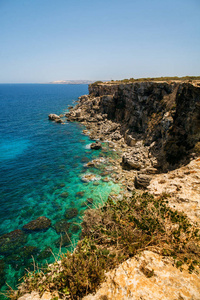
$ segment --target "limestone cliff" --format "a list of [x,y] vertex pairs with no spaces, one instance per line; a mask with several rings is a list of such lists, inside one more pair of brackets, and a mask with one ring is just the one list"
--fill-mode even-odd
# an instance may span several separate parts
[[[118,175],[113,174],[113,179],[119,181],[130,191],[136,188],[147,188],[155,194],[164,193],[173,194],[174,199],[184,198],[177,193],[178,189],[184,192],[189,204],[191,192],[195,195],[191,200],[195,197],[198,203],[198,208],[200,203],[198,186],[199,178],[198,172],[194,166],[198,166],[198,160],[194,160],[200,155],[200,88],[198,84],[191,84],[187,82],[148,82],[139,82],[122,84],[108,83],[93,84],[89,86],[89,95],[81,96],[77,105],[66,114],[69,121],[80,121],[85,125],[89,131],[84,131],[93,139],[97,139],[110,141],[110,145],[116,149],[121,151],[121,160],[114,162],[118,171]],[[169,181],[160,177],[167,177],[161,173],[178,169],[180,171],[169,173]],[[177,188],[177,180],[173,181],[177,176],[182,177]],[[152,180],[159,182],[160,186],[154,184],[150,185]],[[192,159],[194,162],[192,165],[188,165]],[[183,170],[182,166],[187,166]],[[185,190],[184,186],[189,186]],[[191,170],[191,166],[195,170]],[[194,180],[198,182],[194,184]]]
[[151,151],[158,159],[162,163],[162,167],[176,164],[188,154],[200,140],[200,88],[188,83],[146,82],[141,83],[115,84],[100,84],[96,86],[92,85],[89,86],[89,94],[95,98],[99,99],[99,111],[104,114],[107,114],[107,118],[115,121],[121,124],[120,132],[124,134],[128,129],[128,134],[137,140],[144,139],[144,144],[148,146],[154,144]]

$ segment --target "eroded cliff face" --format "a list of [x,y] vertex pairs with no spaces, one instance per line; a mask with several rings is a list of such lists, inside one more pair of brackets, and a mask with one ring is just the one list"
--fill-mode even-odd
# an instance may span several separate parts
[[143,140],[145,145],[151,146],[151,151],[157,158],[164,168],[174,165],[187,156],[200,140],[200,88],[188,83],[146,82],[141,83],[119,84],[121,85],[104,84],[100,84],[96,86],[92,85],[89,86],[89,95],[98,100],[100,114],[106,114],[107,118],[115,121],[121,124],[120,132],[124,135],[129,135],[138,140]]

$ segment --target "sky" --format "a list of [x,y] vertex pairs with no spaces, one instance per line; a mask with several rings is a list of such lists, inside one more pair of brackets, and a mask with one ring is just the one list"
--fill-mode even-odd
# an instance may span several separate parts
[[99,1],[89,0],[0,0],[0,83],[42,83],[60,80],[110,80],[147,77],[170,76],[200,75],[200,0],[103,0]]

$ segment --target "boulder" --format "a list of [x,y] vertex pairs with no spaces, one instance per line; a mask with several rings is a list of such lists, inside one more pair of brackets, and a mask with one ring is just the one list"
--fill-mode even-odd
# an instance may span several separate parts
[[23,226],[23,230],[30,232],[35,231],[44,231],[48,229],[51,225],[51,220],[44,216],[40,216],[42,217],[39,217],[35,220],[32,221],[28,223]]
[[54,114],[49,114],[49,117],[48,115],[49,120],[55,121],[60,119],[60,117],[58,115]]
[[89,162],[89,158],[87,157],[82,157],[81,160],[81,162]]
[[106,177],[107,178],[103,178],[102,181],[105,182],[109,182],[110,180],[110,178]]
[[55,122],[58,123],[64,123],[62,119],[55,119]]
[[1,236],[0,237],[0,254],[6,255],[13,252],[14,251],[18,248],[19,248],[26,242],[27,238],[27,237],[23,231],[18,229],[8,233]]
[[148,184],[149,185],[152,178],[152,176],[144,174],[138,174],[135,178],[135,187],[138,188],[147,188]]
[[125,135],[124,140],[125,138],[125,142],[126,142],[128,146],[134,147],[137,142],[137,140],[131,136],[131,135],[126,132]]
[[137,157],[134,157],[126,153],[125,153],[122,158],[122,163],[126,165],[132,169],[137,169],[138,171],[141,167],[141,163],[138,159]]
[[116,140],[116,141],[121,139],[122,137],[120,133],[118,132],[114,132],[111,137],[112,137],[112,140]]
[[92,143],[90,146],[90,148],[94,150],[98,150],[102,148],[102,146],[100,142],[96,141],[96,143]]

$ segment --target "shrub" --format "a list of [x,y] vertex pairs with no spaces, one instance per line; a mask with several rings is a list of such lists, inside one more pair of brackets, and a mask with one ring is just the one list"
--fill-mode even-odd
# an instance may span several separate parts
[[91,86],[95,86],[104,82],[100,81],[97,81],[93,83],[92,82]]

